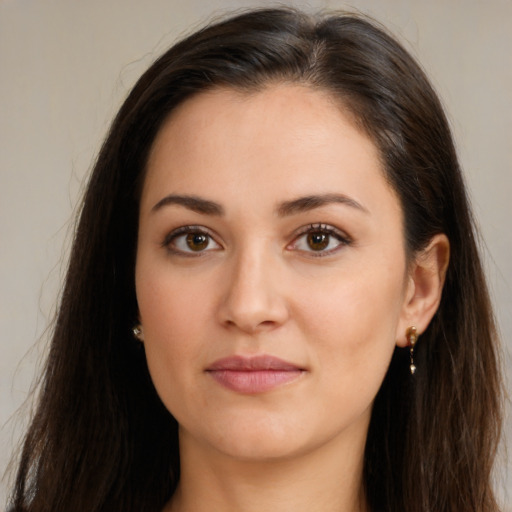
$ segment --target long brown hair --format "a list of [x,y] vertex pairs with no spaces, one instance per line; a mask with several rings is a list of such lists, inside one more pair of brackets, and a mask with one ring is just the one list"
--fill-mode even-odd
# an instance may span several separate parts
[[292,9],[268,9],[249,12],[206,27],[175,45],[155,62],[139,80],[122,107],[99,154],[84,199],[36,411],[22,453],[10,510],[36,512],[159,511],[172,495],[180,477],[176,422],[159,400],[148,373],[144,352],[133,338],[131,329],[138,316],[133,274],[137,239],[138,197],[149,150],[162,123],[178,104],[195,94],[218,86],[254,91],[276,82],[296,82],[330,92],[378,146],[386,175],[400,199],[404,215],[406,247],[410,256],[424,247],[435,234],[446,233],[451,243],[451,257],[440,307],[417,347],[416,364],[420,370],[412,379],[408,372],[407,353],[398,347],[374,405],[365,454],[364,488],[372,511],[489,512],[498,510],[489,480],[499,435],[501,404],[501,383],[497,361],[496,333],[467,198],[449,127],[437,96],[419,66],[403,48],[377,24],[359,16],[343,14],[314,18]]

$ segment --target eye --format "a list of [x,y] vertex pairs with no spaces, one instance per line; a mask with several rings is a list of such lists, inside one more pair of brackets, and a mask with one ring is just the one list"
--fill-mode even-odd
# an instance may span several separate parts
[[321,224],[317,224],[308,226],[302,230],[289,247],[291,250],[296,250],[316,256],[326,256],[335,252],[344,246],[350,244],[349,238],[340,231],[332,226]]
[[190,256],[199,255],[202,253],[221,249],[221,247],[213,238],[206,228],[198,226],[184,226],[172,231],[167,235],[162,245],[168,248],[168,250],[174,253]]

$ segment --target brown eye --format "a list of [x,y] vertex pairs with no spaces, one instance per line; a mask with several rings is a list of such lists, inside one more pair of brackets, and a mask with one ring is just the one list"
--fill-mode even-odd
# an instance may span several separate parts
[[326,224],[312,224],[302,228],[302,233],[297,236],[287,248],[302,253],[302,254],[316,257],[329,256],[335,254],[344,247],[351,245],[352,241],[344,232],[333,226]]
[[325,249],[329,244],[330,239],[330,235],[326,233],[318,232],[312,232],[307,235],[307,244],[310,249],[314,251],[321,251]]
[[186,243],[189,249],[195,252],[201,251],[207,248],[209,243],[209,239],[208,235],[201,233],[189,233],[186,237]]
[[206,228],[199,226],[182,226],[167,235],[163,241],[162,246],[166,248],[173,254],[179,256],[200,256],[209,252],[221,250],[222,246],[210,235]]

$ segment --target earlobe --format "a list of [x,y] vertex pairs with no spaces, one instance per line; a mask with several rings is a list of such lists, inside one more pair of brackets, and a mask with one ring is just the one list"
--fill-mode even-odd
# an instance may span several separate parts
[[443,234],[438,234],[433,237],[427,247],[418,253],[411,265],[402,313],[397,330],[397,345],[404,347],[408,345],[406,334],[407,329],[412,325],[416,326],[419,335],[424,332],[439,306],[449,261],[450,245],[447,237]]
[[135,338],[142,343],[144,342],[144,339],[142,326],[141,324],[137,324],[132,328],[132,332]]

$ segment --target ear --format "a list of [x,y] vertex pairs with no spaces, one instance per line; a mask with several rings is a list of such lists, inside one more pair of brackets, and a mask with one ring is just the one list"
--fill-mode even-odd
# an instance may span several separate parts
[[419,335],[424,332],[438,308],[440,302],[447,269],[449,261],[450,249],[448,238],[443,234],[438,234],[432,238],[428,246],[417,254],[410,267],[407,282],[402,310],[396,333],[397,345],[403,348],[409,344],[405,334],[408,327],[415,326]]

